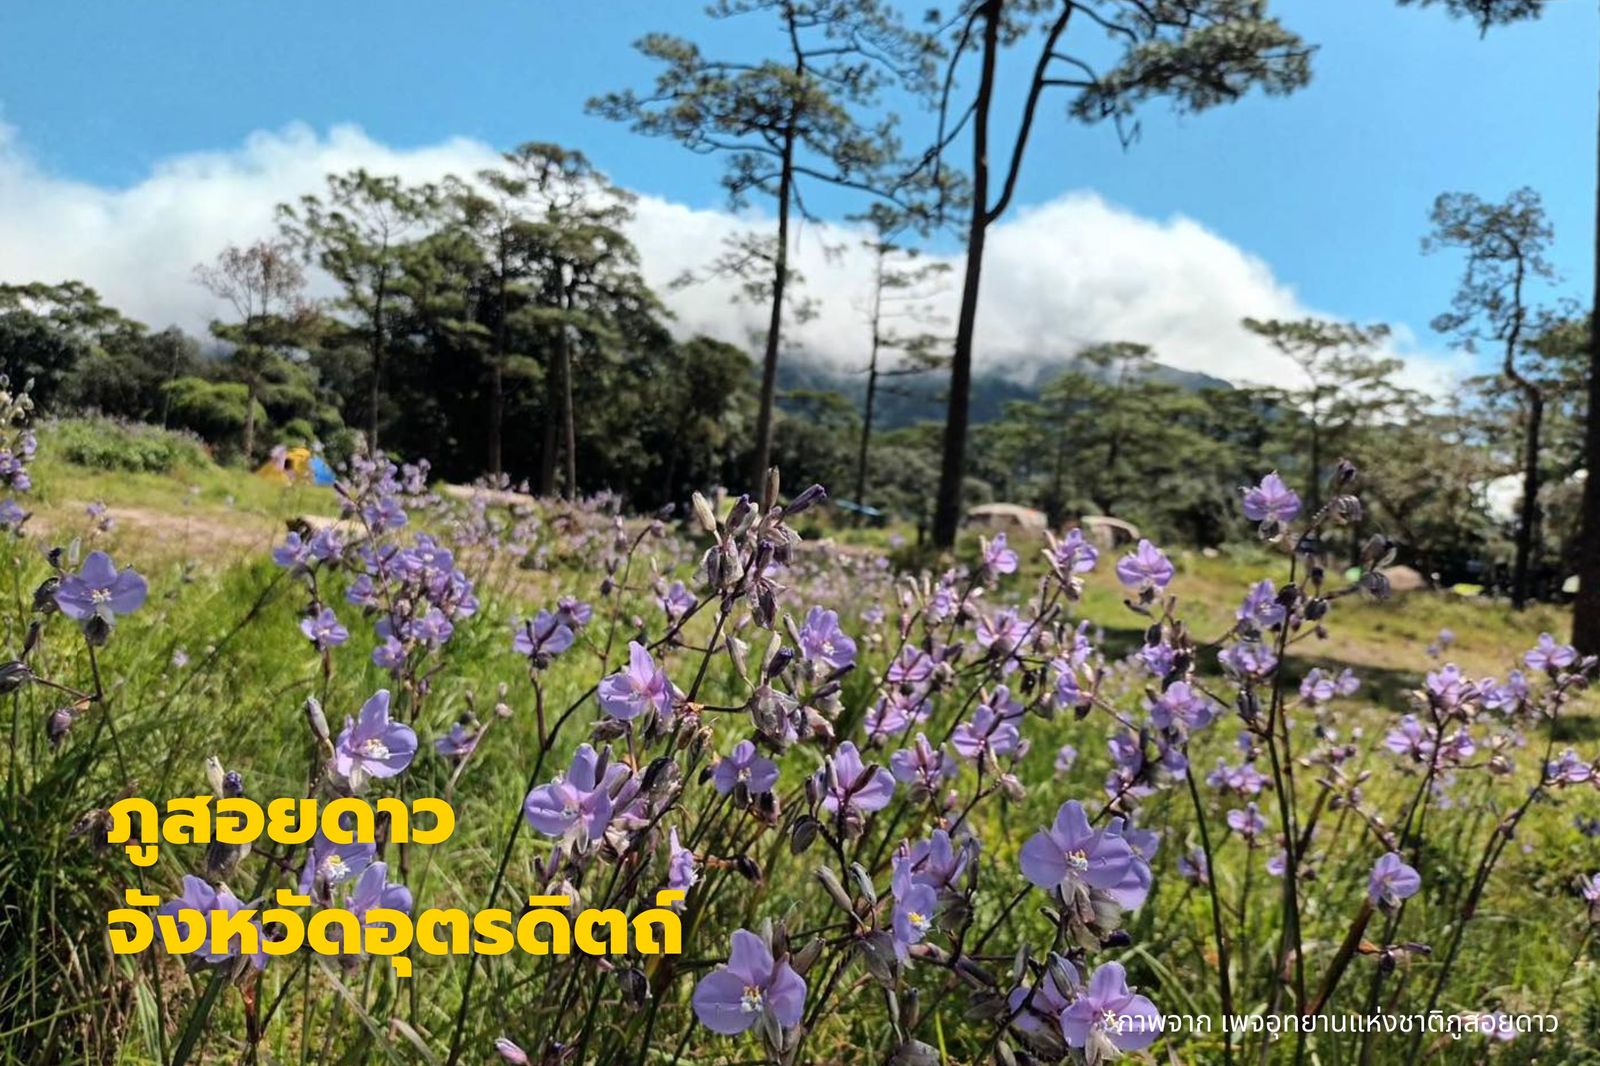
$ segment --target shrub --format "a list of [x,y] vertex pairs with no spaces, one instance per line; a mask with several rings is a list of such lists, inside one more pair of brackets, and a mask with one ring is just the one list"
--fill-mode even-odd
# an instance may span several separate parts
[[211,461],[202,442],[191,434],[148,425],[95,416],[56,420],[43,426],[42,433],[48,437],[50,450],[71,463],[100,470],[157,473],[168,473],[180,467],[210,466]]

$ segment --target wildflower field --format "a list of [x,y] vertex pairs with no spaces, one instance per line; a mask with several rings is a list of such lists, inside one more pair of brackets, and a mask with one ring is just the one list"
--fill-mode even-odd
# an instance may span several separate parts
[[[358,457],[333,489],[281,488],[218,470],[116,477],[67,464],[28,431],[26,405],[8,400],[3,631],[9,740],[0,805],[0,1059],[10,1062],[822,1063],[1229,1062],[1592,1062],[1600,1058],[1591,930],[1600,913],[1590,663],[1550,636],[1558,618],[1424,592],[1386,596],[1384,541],[1366,543],[1353,581],[1344,572],[1361,473],[1345,464],[1314,515],[1269,471],[1230,502],[1261,546],[1209,558],[1143,543],[1104,551],[1080,538],[965,540],[952,563],[924,570],[893,533],[834,529],[823,490],[770,481],[754,494],[655,515],[627,515],[605,497],[574,504],[434,492],[423,468]],[[160,912],[262,909],[280,888],[356,914],[507,908],[515,922],[540,895],[638,916],[671,889],[682,953],[653,953],[638,928],[606,954],[511,952],[439,956],[408,948],[409,977],[386,954],[269,952],[286,934],[268,921],[252,951],[112,954],[106,916],[131,888],[161,898]],[[217,797],[442,797],[457,814],[447,842],[400,844],[385,823],[375,845],[165,845],[146,868],[106,841],[116,800]]]

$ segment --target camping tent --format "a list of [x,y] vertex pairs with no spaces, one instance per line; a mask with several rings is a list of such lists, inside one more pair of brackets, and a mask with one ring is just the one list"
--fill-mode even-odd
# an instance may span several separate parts
[[313,454],[308,448],[297,447],[285,449],[274,449],[272,455],[257,471],[258,476],[284,484],[297,483],[310,483],[323,486],[331,486],[334,482],[333,471],[321,456]]

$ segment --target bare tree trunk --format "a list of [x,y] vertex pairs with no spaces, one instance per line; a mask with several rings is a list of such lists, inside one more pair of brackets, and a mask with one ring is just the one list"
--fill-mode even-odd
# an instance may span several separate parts
[[1590,324],[1590,357],[1587,416],[1585,438],[1586,478],[1582,496],[1581,523],[1576,559],[1579,588],[1574,604],[1572,640],[1579,652],[1585,654],[1600,654],[1600,175],[1596,175],[1596,195],[1595,272]]
[[[880,244],[878,251],[871,327],[872,333],[867,383],[855,486],[855,500],[858,506],[865,507],[869,449],[873,423],[875,402],[878,379],[878,359],[881,343],[880,333],[885,252]],[[864,513],[857,513],[857,525],[864,520]]]
[[243,455],[248,466],[254,453],[256,395],[257,387],[254,378],[247,382],[247,400],[243,433]]
[[[561,419],[563,430],[563,443],[565,478],[562,492],[563,498],[570,500],[577,496],[575,417],[573,399],[571,343],[567,325],[563,322],[561,329],[561,338],[558,347],[559,372],[561,389]],[[572,301],[571,292],[566,292],[563,297],[565,309],[570,313]]]
[[752,494],[759,495],[765,482],[766,472],[770,465],[776,378],[780,349],[783,301],[787,278],[788,237],[795,137],[792,122],[785,132],[778,196],[778,222],[770,314],[765,346],[754,457],[750,484]]
[[1539,465],[1543,411],[1543,398],[1535,388],[1526,391],[1528,406],[1524,454],[1523,491],[1516,537],[1512,587],[1512,603],[1515,610],[1522,610],[1529,600],[1529,570],[1537,533],[1539,514],[1538,496],[1540,480]]
[[961,515],[961,498],[965,469],[965,449],[969,418],[971,374],[977,307],[988,218],[989,177],[988,152],[988,125],[999,42],[1000,3],[996,0],[988,0],[983,9],[984,31],[981,73],[974,113],[973,158],[971,208],[961,302],[952,362],[940,479],[935,506],[932,535],[936,548],[953,547]]
[[488,471],[497,482],[503,473],[504,374],[503,370],[506,329],[505,319],[507,306],[504,256],[501,255],[500,274],[498,285],[498,308],[491,370],[488,436]]
[[539,481],[539,496],[547,498],[555,495],[555,484],[557,452],[557,412],[559,407],[552,382],[546,399]]
[[371,378],[369,400],[368,448],[375,452],[379,446],[379,426],[382,385],[382,375],[384,367],[384,340],[383,320],[386,297],[386,277],[380,277],[375,294],[371,351]]

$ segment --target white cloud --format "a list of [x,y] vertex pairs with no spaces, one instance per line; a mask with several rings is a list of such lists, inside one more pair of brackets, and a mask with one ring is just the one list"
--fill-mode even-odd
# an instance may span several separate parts
[[[497,161],[494,149],[466,138],[410,150],[387,147],[350,125],[320,135],[304,125],[253,135],[237,148],[179,156],[163,162],[142,180],[126,188],[102,187],[49,174],[30,160],[15,130],[0,126],[0,281],[83,279],[101,291],[109,303],[157,327],[174,323],[197,333],[220,308],[191,278],[192,268],[231,242],[246,242],[273,232],[275,205],[321,189],[326,173],[360,167],[417,181],[473,172]],[[1150,344],[1164,363],[1237,381],[1292,383],[1294,368],[1238,325],[1241,317],[1295,317],[1312,313],[1264,262],[1185,217],[1152,221],[1119,208],[1092,193],[1071,191],[1046,204],[1020,209],[991,232],[979,316],[978,364],[1028,378],[1039,360],[1059,358],[1095,341],[1128,340]],[[633,232],[648,275],[677,316],[677,328],[744,344],[764,329],[764,311],[730,301],[734,283],[721,280],[672,291],[667,284],[684,271],[705,266],[725,237],[764,221],[642,196]],[[872,271],[863,231],[840,225],[802,226],[797,242],[797,262],[821,314],[795,333],[795,350],[838,367],[855,367],[864,360],[866,328],[861,308]],[[1460,376],[1458,360],[1415,351],[1415,341],[1402,329],[1393,343],[1407,354],[1411,382],[1438,389]],[[959,272],[953,270],[939,309],[953,323]]]

